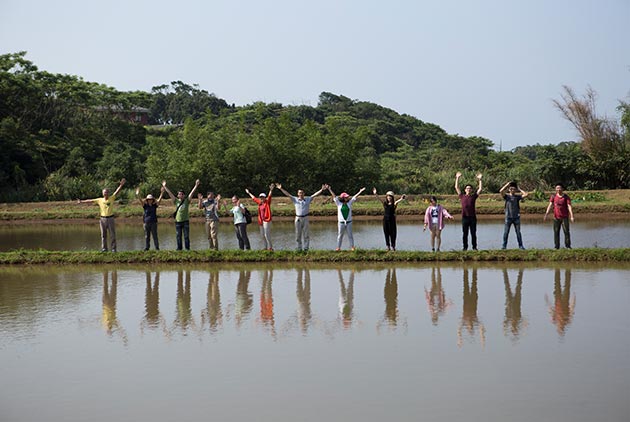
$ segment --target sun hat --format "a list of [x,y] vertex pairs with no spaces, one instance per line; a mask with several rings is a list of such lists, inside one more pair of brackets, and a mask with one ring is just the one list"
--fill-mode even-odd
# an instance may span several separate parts
[[152,194],[148,194],[146,198],[146,200],[153,200],[154,198]]
[[392,196],[392,197],[394,196],[394,192],[392,191],[387,191],[386,196]]
[[349,194],[345,192],[343,192],[340,194],[340,198],[345,198],[349,197]]
[[267,195],[264,193],[260,193],[259,196],[260,197],[266,198]]

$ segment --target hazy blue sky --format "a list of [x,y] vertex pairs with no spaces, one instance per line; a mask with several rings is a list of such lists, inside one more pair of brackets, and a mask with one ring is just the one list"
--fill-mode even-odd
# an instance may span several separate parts
[[450,133],[487,137],[507,150],[519,145],[555,143],[576,138],[575,132],[552,105],[552,99],[558,98],[564,84],[582,94],[590,84],[599,94],[598,111],[615,118],[619,99],[629,100],[630,87],[630,0],[447,0],[425,1],[320,0],[316,1],[284,0],[166,1],[0,0],[0,54],[28,50],[27,58],[46,71],[76,75],[123,90],[150,90],[153,86],[177,80],[195,84],[238,106],[258,101],[316,105],[322,90],[356,99],[373,102],[439,125]]

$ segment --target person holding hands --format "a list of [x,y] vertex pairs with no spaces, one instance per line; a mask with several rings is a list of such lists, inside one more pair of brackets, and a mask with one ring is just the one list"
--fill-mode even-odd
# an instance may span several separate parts
[[273,247],[271,239],[271,235],[272,215],[270,206],[272,198],[272,192],[276,184],[273,183],[269,185],[269,194],[260,193],[257,199],[247,188],[245,191],[258,206],[258,223],[263,241],[264,249],[271,251],[273,251]]
[[309,219],[310,205],[313,199],[327,189],[327,185],[322,185],[321,189],[314,193],[310,196],[306,197],[303,189],[298,189],[297,196],[293,196],[280,185],[282,184],[276,183],[276,187],[286,196],[290,198],[295,207],[295,232],[298,252],[302,250],[306,252],[309,250],[310,241],[309,228]]
[[176,231],[177,250],[182,250],[182,231],[184,238],[184,245],[186,250],[190,250],[189,225],[189,206],[195,192],[200,184],[200,180],[197,179],[194,186],[187,197],[182,189],[179,190],[176,197],[167,187],[165,179],[162,183],[162,185],[171,199],[173,199],[176,210],[173,215],[175,219]]
[[161,192],[159,197],[156,201],[152,194],[148,194],[144,199],[139,199],[140,188],[136,188],[135,194],[138,201],[143,206],[143,225],[145,236],[145,251],[150,250],[150,240],[152,236],[154,244],[156,250],[159,250],[159,245],[157,227],[158,220],[157,215],[157,209],[162,199],[165,190],[164,186],[161,186]]
[[360,194],[367,188],[362,188],[351,198],[348,193],[342,192],[338,198],[328,185],[328,189],[338,209],[338,234],[336,251],[340,251],[344,235],[347,233],[350,244],[351,250],[355,250],[352,228],[352,205]]

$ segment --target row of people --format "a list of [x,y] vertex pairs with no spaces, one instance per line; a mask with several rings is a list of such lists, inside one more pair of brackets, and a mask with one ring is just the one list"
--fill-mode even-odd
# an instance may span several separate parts
[[[274,250],[271,236],[272,218],[271,206],[274,189],[278,189],[291,200],[295,208],[294,220],[297,250],[308,251],[310,244],[309,217],[311,200],[325,191],[330,193],[337,208],[337,221],[338,225],[336,251],[341,250],[344,237],[348,237],[350,249],[355,249],[352,227],[352,206],[366,188],[361,188],[353,197],[344,192],[337,196],[328,184],[323,184],[321,189],[307,197],[301,188],[294,197],[278,183],[271,183],[268,193],[260,193],[257,198],[246,188],[247,193],[258,207],[257,221],[265,250]],[[139,188],[135,191],[137,199],[144,209],[143,219],[145,236],[145,250],[149,250],[152,237],[155,249],[159,250],[157,227],[157,209],[165,192],[173,201],[176,208],[172,216],[175,221],[177,250],[190,249],[189,207],[201,182],[197,180],[188,195],[181,189],[175,196],[168,187],[166,181],[162,182],[160,195],[156,200],[151,193],[141,200]],[[221,207],[232,216],[239,249],[251,249],[246,227],[251,221],[251,215],[236,194],[231,199],[231,208],[219,196],[208,190],[206,197],[197,193],[197,207],[204,211],[209,248],[219,250],[217,233]],[[462,214],[463,251],[469,248],[468,238],[470,233],[472,250],[477,250],[476,219],[476,201],[482,191],[482,173],[477,174],[478,186],[475,192],[471,184],[465,185],[463,193],[458,186],[462,175],[459,171],[455,178],[455,188],[461,204]],[[554,214],[554,248],[560,248],[560,228],[564,229],[565,247],[571,248],[569,221],[574,221],[570,197],[564,193],[565,185],[558,183],[546,209],[544,221],[553,207]],[[506,248],[511,227],[514,226],[519,248],[524,249],[520,227],[520,203],[530,194],[517,187],[516,182],[508,182],[499,190],[505,202],[505,222],[502,248]],[[79,199],[78,203],[96,203],[100,209],[101,250],[108,251],[108,236],[111,240],[111,251],[116,252],[115,219],[113,209],[116,197],[126,182],[124,178],[111,196],[108,189],[103,189],[103,198],[83,200]],[[439,252],[441,245],[441,233],[445,226],[445,220],[454,218],[440,203],[435,196],[431,196],[430,203],[424,214],[424,232],[429,228],[431,249]],[[397,229],[396,224],[396,210],[399,203],[407,198],[405,194],[396,199],[393,191],[387,191],[384,199],[378,195],[377,189],[373,188],[372,192],[383,205],[383,229],[387,250],[396,250]]]

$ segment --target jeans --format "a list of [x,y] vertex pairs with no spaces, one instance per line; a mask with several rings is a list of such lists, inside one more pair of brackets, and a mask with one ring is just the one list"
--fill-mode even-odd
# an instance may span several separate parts
[[159,250],[159,245],[157,229],[157,221],[153,222],[145,222],[143,228],[144,226],[145,240],[145,250],[150,250],[150,240],[152,236],[153,238],[154,245],[156,250]]
[[476,216],[463,216],[462,219],[463,241],[463,249],[466,250],[468,249],[468,232],[470,231],[471,236],[472,240],[472,247],[475,251],[477,248],[477,242],[476,229],[477,223]]
[[184,221],[182,222],[176,222],[175,224],[176,228],[176,232],[177,250],[182,250],[182,232],[183,230],[185,250],[190,250],[189,225],[189,221]]
[[520,217],[511,218],[506,216],[505,220],[505,224],[503,236],[503,243],[502,247],[504,250],[507,246],[509,234],[511,225],[514,225],[515,230],[518,244],[519,248],[523,248],[522,237],[520,227]]
[[247,233],[247,223],[239,223],[234,225],[235,227],[235,231],[239,246],[239,249],[243,250],[244,249],[250,250],[250,244]]
[[560,227],[562,227],[564,234],[565,244],[566,248],[571,248],[570,227],[568,216],[567,218],[558,219],[554,218],[553,231],[554,229],[554,245],[555,249],[559,249],[560,245]]

